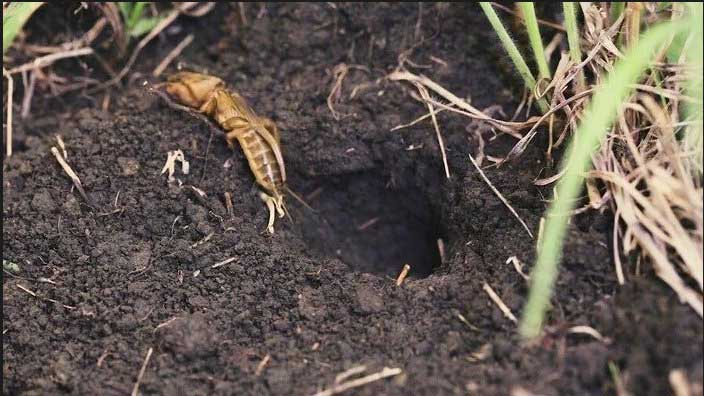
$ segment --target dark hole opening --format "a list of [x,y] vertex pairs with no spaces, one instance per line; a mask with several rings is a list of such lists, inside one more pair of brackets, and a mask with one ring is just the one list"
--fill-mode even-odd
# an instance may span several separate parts
[[426,277],[441,264],[438,243],[440,224],[426,195],[418,188],[396,189],[387,188],[384,178],[373,172],[355,174],[348,174],[322,179],[318,189],[319,193],[309,202],[318,213],[304,211],[300,223],[301,231],[308,246],[325,255],[338,257],[355,271],[386,275],[396,278],[406,263],[411,266],[410,277]]

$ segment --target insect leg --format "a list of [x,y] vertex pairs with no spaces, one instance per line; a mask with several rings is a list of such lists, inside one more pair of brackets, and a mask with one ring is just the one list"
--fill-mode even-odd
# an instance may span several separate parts
[[265,117],[260,117],[260,120],[265,129],[270,132],[271,135],[275,138],[276,142],[280,144],[280,135],[278,129],[278,128],[274,122],[270,119]]
[[274,230],[273,227],[275,219],[275,202],[274,198],[268,195],[263,192],[260,192],[260,198],[264,201],[267,206],[269,210],[269,218],[268,222],[267,229],[270,234],[274,234]]
[[231,127],[233,128],[228,128],[226,132],[225,133],[225,138],[230,149],[234,149],[235,147],[234,143],[238,140],[241,135],[247,131],[248,130],[244,127]]

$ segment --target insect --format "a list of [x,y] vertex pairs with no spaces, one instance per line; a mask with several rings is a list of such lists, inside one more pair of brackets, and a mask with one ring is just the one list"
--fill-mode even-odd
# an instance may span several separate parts
[[269,219],[267,229],[269,233],[274,234],[275,211],[282,218],[287,211],[284,202],[284,191],[287,190],[285,165],[280,147],[280,136],[276,124],[270,119],[256,115],[241,95],[226,89],[224,81],[217,77],[204,74],[184,71],[176,73],[168,78],[166,84],[166,91],[176,102],[193,109],[214,119],[225,132],[225,137],[229,147],[234,150],[236,140],[242,149],[257,183],[266,192],[260,192],[260,197],[269,208]]

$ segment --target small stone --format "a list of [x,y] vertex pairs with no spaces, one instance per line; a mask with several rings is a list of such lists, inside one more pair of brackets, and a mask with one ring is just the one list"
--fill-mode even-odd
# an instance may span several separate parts
[[214,232],[213,227],[212,228],[209,224],[202,222],[204,223],[198,223],[195,228],[201,235],[205,236],[209,235]]
[[416,345],[416,354],[419,355],[426,355],[432,352],[432,345],[430,342],[426,341],[422,341]]
[[200,313],[196,313],[176,320],[160,329],[158,335],[162,343],[164,350],[176,356],[178,360],[187,361],[195,359],[199,359],[217,354],[217,350],[219,342],[219,337],[214,328],[206,317]]
[[3,259],[3,270],[11,272],[15,274],[20,272],[20,268],[16,263],[8,261]]
[[273,327],[278,331],[284,332],[288,330],[290,326],[289,321],[285,319],[282,319],[278,320],[273,323]]
[[20,174],[21,175],[25,176],[31,173],[32,173],[33,169],[30,163],[26,161],[22,161],[24,162],[21,162],[18,169]]
[[40,212],[48,212],[52,211],[55,207],[55,203],[53,199],[48,191],[44,190],[44,191],[34,194],[31,204],[32,208]]
[[363,313],[367,314],[379,312],[382,310],[384,305],[381,297],[374,289],[367,285],[358,285],[356,289],[356,298],[358,305],[359,310]]
[[69,195],[64,203],[63,202],[62,209],[69,215],[75,217],[81,216],[81,211],[79,202],[73,195]]
[[201,296],[193,296],[188,299],[189,304],[190,304],[196,307],[205,307],[209,305],[208,301],[205,297]]
[[132,176],[138,173],[140,166],[137,160],[133,158],[121,157],[117,157],[117,161],[122,170],[122,175],[127,176]]

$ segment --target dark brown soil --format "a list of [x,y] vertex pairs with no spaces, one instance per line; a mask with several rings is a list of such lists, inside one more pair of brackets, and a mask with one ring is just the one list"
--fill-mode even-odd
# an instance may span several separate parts
[[[291,189],[308,198],[316,213],[288,198],[294,222],[279,218],[273,237],[264,232],[268,214],[241,151],[232,151],[199,120],[169,108],[146,93],[136,77],[128,87],[113,90],[108,113],[99,110],[103,98],[70,94],[54,99],[36,97],[30,119],[15,119],[15,154],[3,164],[3,258],[19,265],[20,271],[3,277],[3,394],[130,394],[149,348],[154,348],[139,387],[142,394],[190,395],[219,394],[309,395],[332,385],[337,374],[362,363],[370,374],[386,366],[403,368],[403,375],[365,385],[347,394],[370,395],[506,395],[518,386],[540,395],[616,394],[609,363],[617,367],[628,391],[635,395],[669,395],[668,372],[681,367],[702,393],[702,321],[650,272],[635,277],[635,265],[627,265],[628,282],[619,288],[613,272],[610,219],[598,213],[576,219],[570,233],[545,337],[535,346],[520,346],[515,324],[505,318],[481,287],[486,281],[518,316],[526,299],[527,284],[506,260],[514,255],[531,264],[534,243],[473,168],[466,155],[477,150],[467,131],[477,127],[454,115],[440,114],[452,177],[446,180],[435,134],[429,122],[390,133],[390,129],[426,112],[402,84],[378,80],[398,65],[398,55],[423,39],[409,58],[426,69],[415,68],[482,109],[497,104],[510,115],[520,96],[479,6],[463,4],[313,4],[246,5],[248,25],[243,28],[233,6],[221,5],[205,18],[183,18],[176,33],[164,37],[143,54],[134,70],[145,76],[186,33],[196,32],[196,40],[180,58],[223,79],[247,97],[258,113],[272,117],[280,127]],[[531,183],[543,170],[543,142],[537,141],[514,167],[488,168],[485,173],[535,231],[551,190],[540,191]],[[69,161],[97,207],[88,207],[50,152],[57,133],[66,141]],[[336,121],[325,103],[332,84],[332,69],[340,63],[364,65],[369,71],[351,70],[345,81]],[[160,172],[170,150],[182,149],[191,166],[190,174],[174,174],[184,184],[170,183]],[[566,331],[574,325],[591,325],[607,338],[603,341]],[[504,154],[515,141],[502,137],[488,144],[488,153]],[[401,288],[394,281],[405,262],[414,268]],[[233,195],[233,216],[226,211],[225,192]],[[436,249],[439,237],[446,244],[444,261]],[[257,367],[267,355],[271,360],[258,374]],[[210,266],[229,258],[235,260],[216,269]],[[354,86],[368,84],[349,99]]]

